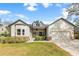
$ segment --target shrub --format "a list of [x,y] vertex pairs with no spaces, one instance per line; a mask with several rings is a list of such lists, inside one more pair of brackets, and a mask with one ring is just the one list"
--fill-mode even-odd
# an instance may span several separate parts
[[29,39],[26,37],[0,37],[0,43],[20,43],[25,42]]
[[24,42],[28,40],[30,38],[24,37],[17,37],[15,38],[16,42],[17,43]]
[[5,31],[6,32],[1,33],[0,36],[9,37],[10,35],[10,33]]
[[36,41],[41,41],[45,40],[46,36],[36,36],[34,37]]

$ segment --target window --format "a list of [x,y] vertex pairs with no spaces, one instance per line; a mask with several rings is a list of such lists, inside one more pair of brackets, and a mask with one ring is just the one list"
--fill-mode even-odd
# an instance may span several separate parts
[[25,30],[23,28],[22,33],[22,35],[25,35]]
[[42,32],[39,32],[39,36],[42,36]]
[[17,35],[21,35],[21,29],[17,29]]
[[36,26],[35,22],[34,24],[33,22],[33,26]]

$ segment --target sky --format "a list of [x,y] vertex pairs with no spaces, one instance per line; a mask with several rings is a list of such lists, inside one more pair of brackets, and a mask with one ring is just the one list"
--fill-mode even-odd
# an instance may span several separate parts
[[2,22],[7,21],[11,22],[15,21],[19,19],[21,19],[27,23],[31,23],[30,24],[34,21],[39,20],[45,23],[45,24],[49,24],[58,18],[64,17],[62,18],[67,18],[68,12],[66,12],[66,10],[70,5],[70,3],[0,3],[0,18]]

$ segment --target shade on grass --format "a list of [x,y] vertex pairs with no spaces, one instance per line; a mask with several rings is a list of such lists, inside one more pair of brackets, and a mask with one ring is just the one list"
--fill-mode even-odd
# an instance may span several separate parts
[[33,42],[31,43],[21,43],[7,44],[0,44],[0,55],[4,55],[15,56],[66,56],[70,55],[70,54],[57,46],[53,43],[47,42]]

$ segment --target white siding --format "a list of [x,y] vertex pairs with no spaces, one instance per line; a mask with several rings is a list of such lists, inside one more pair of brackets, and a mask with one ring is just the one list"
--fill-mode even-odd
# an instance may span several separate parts
[[17,33],[17,29],[24,29],[25,31],[25,35],[22,35],[22,32],[20,36],[31,37],[32,37],[30,30],[30,27],[29,26],[24,24],[23,22],[19,21],[18,22],[12,25],[11,28],[11,36],[18,36]]
[[23,22],[19,21],[15,24],[25,24]]
[[[28,26],[20,25],[16,25],[16,33],[17,31],[17,29],[22,29],[20,30],[24,29],[25,31],[25,35],[24,36],[30,36],[30,28]],[[21,37],[22,35],[23,37],[22,33],[21,31]],[[15,34],[17,35],[17,33]]]
[[15,36],[15,25],[12,25],[11,28],[11,36]]

